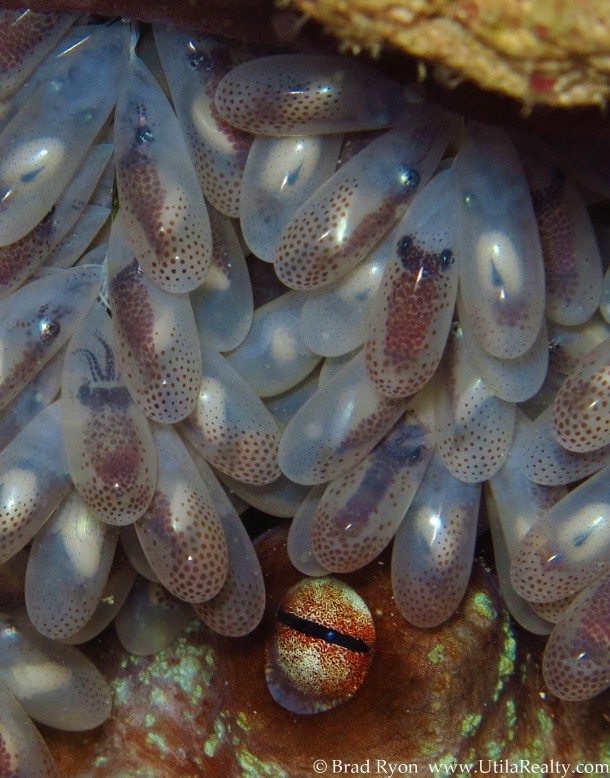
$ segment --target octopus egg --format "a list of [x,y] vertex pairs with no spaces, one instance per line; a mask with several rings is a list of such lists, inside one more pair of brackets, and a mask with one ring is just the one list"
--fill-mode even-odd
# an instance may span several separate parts
[[356,592],[338,579],[327,577],[312,579],[304,579],[289,590],[276,611],[274,628],[266,648],[266,679],[269,690],[276,702],[293,713],[310,714],[329,710],[350,699],[362,685],[373,658],[375,643],[375,627],[369,608]]

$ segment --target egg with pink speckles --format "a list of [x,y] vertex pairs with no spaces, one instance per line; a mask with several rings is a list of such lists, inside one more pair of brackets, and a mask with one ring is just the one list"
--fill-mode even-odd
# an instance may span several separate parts
[[373,618],[364,600],[351,588],[338,579],[327,577],[312,579],[304,579],[289,590],[277,609],[275,627],[266,648],[266,681],[271,695],[281,706],[295,713],[311,714],[329,710],[350,699],[362,685],[373,659],[376,636]]

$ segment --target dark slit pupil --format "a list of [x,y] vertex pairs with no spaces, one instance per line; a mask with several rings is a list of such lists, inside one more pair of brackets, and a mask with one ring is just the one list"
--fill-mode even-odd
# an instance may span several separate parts
[[276,614],[279,622],[305,635],[323,640],[328,643],[342,647],[357,653],[366,653],[370,652],[370,647],[362,639],[351,636],[283,610],[279,609]]

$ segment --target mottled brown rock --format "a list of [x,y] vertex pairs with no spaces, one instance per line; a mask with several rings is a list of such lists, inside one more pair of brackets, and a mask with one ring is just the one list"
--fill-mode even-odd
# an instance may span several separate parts
[[563,703],[545,692],[540,670],[541,641],[516,630],[502,606],[494,576],[477,561],[465,602],[451,622],[435,630],[420,630],[408,625],[400,616],[391,595],[388,559],[384,558],[357,573],[339,577],[355,588],[371,608],[377,632],[376,654],[363,687],[349,703],[315,717],[290,714],[271,700],[264,679],[264,647],[278,603],[286,590],[300,578],[285,556],[286,527],[268,532],[258,543],[270,600],[263,625],[250,637],[239,641],[214,637],[200,624],[156,658],[132,658],[119,648],[111,633],[90,649],[115,691],[113,718],[96,732],[86,735],[44,731],[63,776],[182,776],[310,776],[314,759],[341,759],[351,762],[381,759],[426,765],[439,760],[516,759],[604,762],[610,757],[608,695],[582,704]]
[[530,105],[541,103],[558,106],[605,105],[610,93],[610,15],[607,0],[589,0],[585,3],[568,0],[540,0],[525,3],[519,0],[292,0],[295,6],[318,20],[350,49],[378,51],[389,43],[433,66],[439,79],[448,82],[470,79],[486,89],[502,92]]

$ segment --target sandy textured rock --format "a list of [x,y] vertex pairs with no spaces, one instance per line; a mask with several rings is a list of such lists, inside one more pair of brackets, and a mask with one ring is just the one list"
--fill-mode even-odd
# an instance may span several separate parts
[[374,53],[391,44],[431,65],[438,79],[450,84],[469,78],[484,88],[515,97],[527,105],[544,104],[556,106],[605,105],[610,93],[610,11],[607,0],[576,2],[569,0],[292,0],[294,6],[319,21],[351,50],[366,49]]

